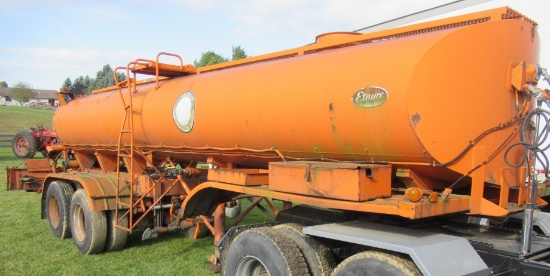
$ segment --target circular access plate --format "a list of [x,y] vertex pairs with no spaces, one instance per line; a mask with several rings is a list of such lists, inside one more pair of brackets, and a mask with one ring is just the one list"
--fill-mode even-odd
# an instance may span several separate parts
[[192,129],[194,124],[195,108],[195,99],[194,95],[191,91],[187,91],[180,96],[176,101],[174,105],[173,111],[173,115],[174,121],[178,128],[184,132],[189,133]]

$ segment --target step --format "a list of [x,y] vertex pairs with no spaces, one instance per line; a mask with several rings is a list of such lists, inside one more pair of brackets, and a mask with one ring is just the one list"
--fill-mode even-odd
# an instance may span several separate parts
[[158,75],[166,77],[172,77],[188,75],[195,74],[196,70],[192,65],[188,64],[181,66],[177,65],[167,64],[153,62],[149,62],[145,64],[136,65],[131,72],[138,73],[148,75],[157,75],[157,65],[158,67]]

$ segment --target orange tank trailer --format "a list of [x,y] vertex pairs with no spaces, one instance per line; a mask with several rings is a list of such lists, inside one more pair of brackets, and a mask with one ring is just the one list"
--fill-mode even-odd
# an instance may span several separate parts
[[[62,161],[63,173],[51,173],[44,180],[43,213],[54,233],[65,231],[50,222],[66,219],[62,214],[73,217],[71,232],[78,234],[98,231],[76,229],[75,223],[87,224],[89,219],[74,213],[81,209],[105,216],[107,228],[123,237],[137,227],[155,225],[154,230],[146,233],[151,236],[167,231],[194,226],[196,238],[201,224],[213,232],[217,244],[224,234],[224,207],[237,198],[258,197],[251,200],[254,206],[264,198],[282,200],[286,209],[295,203],[363,215],[411,221],[459,215],[505,218],[530,206],[543,206],[547,203],[541,198],[550,192],[545,185],[526,185],[530,162],[518,167],[525,153],[521,147],[511,147],[520,141],[522,123],[535,106],[536,86],[541,73],[538,63],[540,45],[535,22],[507,7],[493,10],[371,33],[331,33],[318,36],[314,44],[270,54],[199,68],[185,64],[177,54],[161,53],[153,60],[138,59],[116,70],[125,70],[129,79],[85,97],[67,99],[54,115],[54,127],[62,146],[50,149],[55,162]],[[90,254],[120,249],[124,238],[102,247],[77,234],[75,243],[83,253]],[[253,230],[245,236],[253,240],[277,236],[272,230]],[[71,210],[47,202],[59,202],[64,189],[72,196]],[[304,233],[326,238],[327,229],[304,229]],[[432,274],[419,260],[412,258],[423,274]],[[167,56],[179,59],[179,64],[160,63]],[[142,74],[155,76],[149,80],[135,81]],[[528,196],[538,191],[532,202]],[[307,221],[307,214],[297,214]],[[57,193],[47,192],[52,186]]]
[[[504,215],[509,201],[522,204],[523,200],[517,189],[510,194],[509,188],[520,188],[526,172],[519,168],[512,169],[504,162],[502,144],[510,134],[514,135],[503,146],[508,146],[519,141],[515,121],[471,144],[483,132],[506,123],[522,112],[523,96],[514,92],[509,79],[515,63],[537,64],[539,41],[533,22],[528,20],[496,20],[487,13],[464,16],[459,23],[450,19],[365,35],[337,33],[320,36],[316,44],[269,55],[199,69],[182,77],[163,80],[158,84],[146,83],[137,86],[133,98],[134,142],[137,148],[150,152],[156,163],[169,157],[179,162],[199,161],[204,163],[210,156],[220,162],[267,169],[269,162],[284,160],[335,160],[347,162],[390,162],[395,174],[403,179],[406,187],[419,187],[424,190],[444,190],[462,175],[467,175],[456,188],[470,184],[472,176],[477,176],[475,203],[468,206],[475,213],[490,215]],[[54,118],[55,129],[61,141],[69,147],[89,149],[91,154],[100,149],[116,148],[121,123],[126,115],[115,87],[74,101],[58,109]],[[188,131],[178,127],[177,104],[187,94],[193,96],[191,126]],[[479,205],[496,207],[488,202],[482,203],[484,192],[500,209],[483,210]],[[507,155],[513,164],[522,158],[518,148]],[[489,158],[488,162],[474,174],[469,171]],[[483,191],[484,182],[500,188]],[[293,185],[276,189],[292,193]],[[123,88],[122,93],[128,98],[127,90]]]

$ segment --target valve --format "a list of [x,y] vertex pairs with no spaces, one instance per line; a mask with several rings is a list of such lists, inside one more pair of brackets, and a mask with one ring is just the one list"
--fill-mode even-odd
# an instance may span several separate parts
[[530,92],[523,89],[528,85],[536,86],[540,78],[543,73],[543,69],[537,64],[527,64],[524,62],[520,62],[518,63],[511,63],[509,68],[510,68],[509,82],[510,90],[512,91],[516,90],[519,91]]
[[549,101],[550,99],[550,91],[547,89],[543,89],[537,88],[532,85],[528,84],[527,84],[524,86],[537,100],[542,101]]

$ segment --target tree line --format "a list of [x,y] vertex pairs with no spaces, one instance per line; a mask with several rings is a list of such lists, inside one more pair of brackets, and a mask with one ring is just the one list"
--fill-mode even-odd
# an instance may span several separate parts
[[[103,66],[103,68],[96,73],[96,77],[92,78],[87,75],[85,76],[80,76],[74,79],[72,82],[70,78],[65,79],[61,87],[63,89],[67,89],[68,91],[77,95],[86,94],[90,94],[94,90],[116,85],[114,77],[113,70],[109,64]],[[119,82],[126,80],[126,75],[121,72],[117,72],[117,78]]]
[[[94,90],[103,88],[115,85],[113,70],[110,65],[105,65],[101,70],[97,72],[96,77],[92,78],[87,75],[85,76],[80,76],[71,81],[70,77],[64,80],[61,88],[67,89],[70,92],[78,95],[83,94],[90,94]],[[195,60],[193,63],[196,68],[198,68],[234,60],[242,59],[247,57],[245,50],[240,46],[234,46],[232,49],[232,55],[230,59],[212,51],[203,52],[199,60]],[[126,79],[126,74],[117,71],[117,77],[119,82]]]
[[[115,85],[113,70],[109,64],[103,66],[103,68],[97,72],[95,78],[88,76],[80,76],[72,80],[70,78],[66,78],[61,87],[76,95],[89,94],[94,90],[103,88]],[[240,46],[234,46],[232,49],[232,54],[231,58],[225,57],[213,51],[207,51],[202,53],[199,60],[194,60],[193,64],[197,68],[203,67],[234,60],[242,59],[247,57],[245,50]],[[13,86],[14,91],[11,97],[15,100],[21,102],[25,102],[35,96],[32,86],[26,82],[19,82]],[[119,82],[125,80],[127,76],[121,72],[117,72],[117,78]],[[0,87],[8,87],[8,84],[4,81],[0,81]]]
[[248,57],[244,49],[240,46],[233,46],[232,49],[232,55],[231,59],[224,57],[221,55],[212,51],[203,52],[199,60],[194,60],[194,67],[197,68],[208,66],[229,61],[232,61]]

